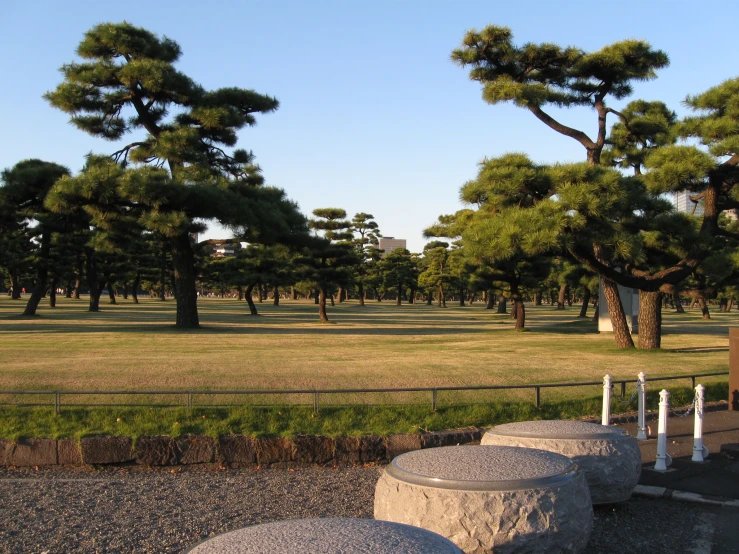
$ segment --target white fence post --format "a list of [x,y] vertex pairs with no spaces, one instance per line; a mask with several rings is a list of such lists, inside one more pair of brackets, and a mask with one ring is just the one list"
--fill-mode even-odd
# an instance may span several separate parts
[[646,374],[641,371],[638,375],[638,425],[637,440],[645,440],[648,438],[645,420],[646,398]]
[[610,412],[611,394],[613,386],[612,383],[612,379],[610,375],[605,375],[603,381],[603,395],[602,418],[601,424],[606,426],[610,425]]
[[669,402],[670,393],[663,389],[660,393],[657,449],[656,462],[654,468],[655,471],[666,471],[672,460],[666,451],[667,435],[667,426]]
[[705,387],[700,384],[695,387],[696,394],[695,397],[695,406],[694,443],[692,461],[697,462],[703,462],[708,455],[708,449],[703,445],[702,438],[703,414]]

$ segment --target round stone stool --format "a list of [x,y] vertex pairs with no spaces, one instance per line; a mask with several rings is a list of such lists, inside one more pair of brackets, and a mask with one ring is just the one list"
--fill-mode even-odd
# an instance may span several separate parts
[[385,469],[376,486],[374,511],[376,519],[394,521],[424,528],[446,537],[467,553],[507,553],[582,552],[592,530],[593,513],[588,490],[582,471],[568,458],[554,453],[525,448],[482,446],[457,446],[418,450],[398,456]]
[[317,518],[281,521],[248,527],[216,536],[201,543],[186,552],[193,554],[386,554],[427,554],[431,553],[448,554],[461,554],[460,550],[450,541],[427,530],[391,522],[365,519],[335,518]]
[[577,463],[583,470],[588,483],[593,504],[613,503],[627,500],[638,482],[642,463],[640,449],[636,440],[618,428],[577,421],[555,421],[534,421],[513,423],[496,426],[485,433],[481,441],[482,445],[515,446],[540,449],[565,455]]

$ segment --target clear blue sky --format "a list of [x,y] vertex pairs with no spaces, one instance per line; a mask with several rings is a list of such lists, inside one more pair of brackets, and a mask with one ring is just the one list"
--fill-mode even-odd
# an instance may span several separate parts
[[[241,131],[239,146],[253,151],[268,183],[284,188],[306,214],[318,207],[342,207],[350,216],[363,210],[374,215],[384,235],[406,238],[411,251],[420,251],[425,243],[420,233],[440,215],[459,210],[458,188],[475,175],[479,161],[511,151],[526,152],[537,162],[580,161],[586,157],[580,145],[547,129],[528,112],[508,105],[489,106],[481,100],[479,85],[468,80],[466,71],[449,62],[450,51],[458,46],[466,30],[492,24],[511,27],[516,43],[551,42],[593,50],[625,38],[641,38],[669,54],[672,64],[654,81],[637,84],[633,98],[660,99],[682,115],[681,100],[737,75],[736,2],[725,1],[489,1],[291,1],[191,2],[158,0],[117,2],[51,1],[5,3],[0,18],[0,122],[0,169],[32,157],[64,164],[77,172],[87,152],[112,152],[115,145],[86,135],[69,124],[67,115],[50,107],[40,96],[60,83],[59,67],[76,59],[74,52],[85,31],[98,23],[126,21],[177,41],[184,51],[178,68],[208,89],[235,85],[278,97],[280,110],[258,118],[258,126]],[[593,134],[596,126],[592,111],[576,109],[555,114],[565,123]],[[216,226],[206,236],[212,238],[226,234]]]

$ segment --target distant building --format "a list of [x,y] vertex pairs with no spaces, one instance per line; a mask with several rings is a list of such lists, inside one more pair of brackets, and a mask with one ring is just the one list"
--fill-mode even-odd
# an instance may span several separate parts
[[690,199],[690,196],[698,194],[693,192],[685,191],[674,193],[673,202],[675,209],[679,212],[697,216],[702,216],[704,212],[703,199],[699,200],[697,204]]
[[379,240],[378,248],[385,251],[382,255],[383,258],[396,249],[406,249],[406,239],[397,239],[393,237],[380,237]]
[[211,239],[202,242],[201,244],[205,247],[212,257],[230,257],[235,255],[241,248],[241,244],[235,239]]

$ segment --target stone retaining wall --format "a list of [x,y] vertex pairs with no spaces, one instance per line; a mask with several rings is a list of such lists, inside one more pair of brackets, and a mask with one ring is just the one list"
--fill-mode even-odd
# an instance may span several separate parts
[[299,435],[290,438],[282,437],[255,438],[241,435],[224,435],[217,439],[200,435],[183,435],[179,437],[158,436],[140,437],[136,443],[129,437],[109,436],[84,437],[78,441],[71,439],[23,439],[17,442],[0,438],[0,466],[96,465],[111,464],[136,464],[146,466],[165,466],[199,464],[216,464],[237,467],[258,467],[290,468],[314,465],[347,466],[369,463],[387,463],[399,454],[423,448],[480,442],[482,430],[475,428],[419,434],[398,434],[385,437],[370,435],[358,437],[331,437],[308,435]]
[[[310,435],[299,435],[290,438],[280,437],[256,438],[240,435],[225,435],[218,438],[198,435],[183,435],[176,438],[165,436],[142,437],[135,443],[130,437],[104,436],[86,437],[78,441],[71,439],[23,439],[18,442],[0,438],[0,466],[96,465],[101,464],[135,464],[147,466],[164,466],[198,464],[216,464],[237,467],[263,467],[290,468],[314,465],[347,466],[369,463],[387,463],[400,454],[418,449],[480,442],[483,429],[469,428],[416,434],[398,434],[385,437],[370,435],[358,437],[330,437]],[[704,411],[719,411],[729,409],[726,401],[707,403]],[[636,422],[636,414],[612,417],[612,423]],[[658,414],[654,412],[647,412],[647,420],[655,419]],[[684,408],[671,411],[671,416],[684,413]]]

